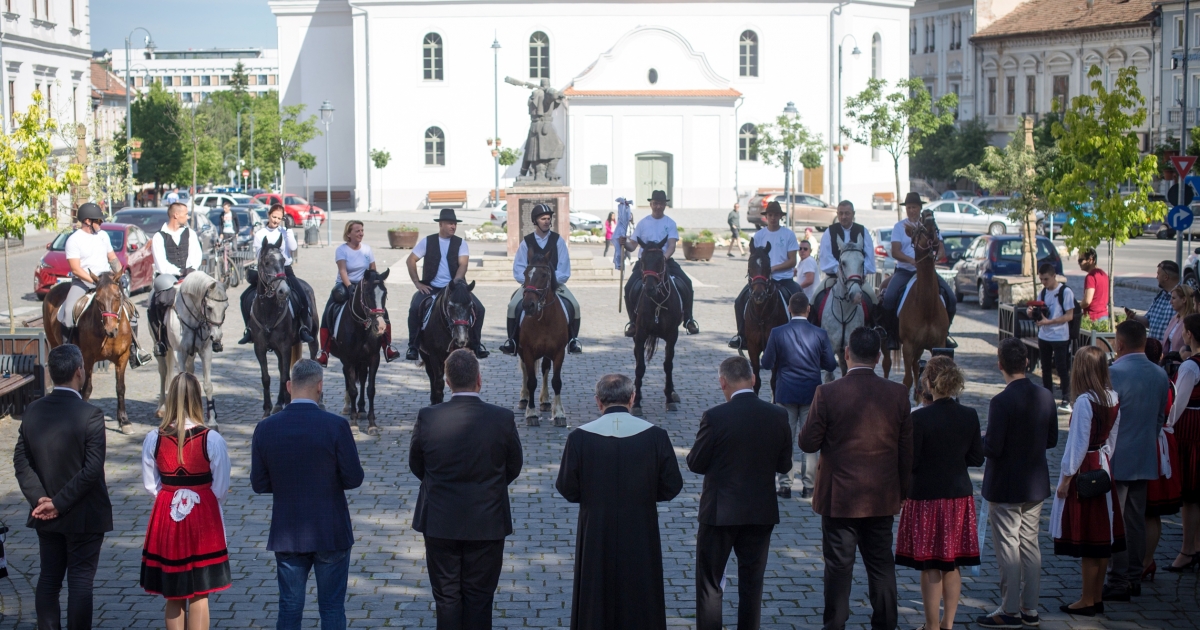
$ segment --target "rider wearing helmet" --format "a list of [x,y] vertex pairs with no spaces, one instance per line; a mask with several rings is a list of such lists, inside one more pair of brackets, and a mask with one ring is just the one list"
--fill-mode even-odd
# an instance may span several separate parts
[[[555,212],[548,204],[538,203],[532,208],[531,217],[536,230],[522,239],[513,262],[513,277],[520,285],[524,286],[526,269],[535,253],[545,256],[554,271],[551,287],[558,296],[568,302],[573,309],[568,325],[568,353],[577,354],[583,352],[578,338],[581,314],[579,303],[566,286],[571,274],[567,241],[551,230]],[[508,338],[499,349],[507,355],[517,354],[517,336],[518,330],[517,311],[525,293],[519,288],[513,295],[507,310],[507,322]]]
[[[778,201],[770,201],[763,212],[763,216],[767,221],[767,226],[755,232],[751,240],[752,246],[755,250],[763,248],[770,244],[769,256],[771,267],[771,277],[778,288],[785,310],[791,295],[801,290],[799,286],[793,278],[793,270],[797,263],[799,243],[795,234],[792,230],[780,224],[784,213]],[[736,349],[743,349],[744,341],[745,311],[749,297],[750,285],[745,285],[735,301],[735,318],[737,326],[737,334],[728,343],[729,347]]]
[[58,312],[58,320],[63,327],[62,340],[66,343],[73,343],[75,339],[74,307],[77,301],[95,288],[99,277],[102,273],[111,272],[116,276],[122,271],[122,265],[113,249],[111,239],[101,228],[104,221],[103,212],[99,206],[91,202],[81,205],[75,214],[80,227],[66,241],[65,252],[72,276],[71,287]]
[[[166,352],[166,332],[164,321],[167,312],[174,304],[175,288],[186,276],[201,265],[203,258],[203,249],[199,237],[187,224],[189,213],[187,206],[179,201],[168,206],[168,222],[151,238],[151,249],[156,276],[148,308],[152,336],[155,341],[154,356],[163,356]],[[217,353],[221,350],[220,344],[214,340],[213,347]]]

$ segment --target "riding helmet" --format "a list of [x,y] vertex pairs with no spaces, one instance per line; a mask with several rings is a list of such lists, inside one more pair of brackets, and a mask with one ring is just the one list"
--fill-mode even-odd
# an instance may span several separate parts
[[104,221],[104,214],[101,208],[95,203],[88,202],[79,206],[76,213],[76,219],[80,221],[87,219]]
[[546,215],[554,215],[554,211],[549,204],[543,203],[539,203],[534,205],[531,212],[531,219],[535,221],[541,216]]

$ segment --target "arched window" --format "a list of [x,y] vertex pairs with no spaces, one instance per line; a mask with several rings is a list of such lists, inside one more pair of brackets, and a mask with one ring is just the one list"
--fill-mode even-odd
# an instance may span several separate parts
[[873,79],[878,79],[882,78],[882,56],[881,37],[879,33],[875,33],[872,38],[871,59],[871,75]]
[[425,165],[445,166],[445,139],[443,131],[438,127],[434,126],[427,129],[425,133]]
[[443,63],[444,51],[443,42],[441,36],[436,33],[428,33],[425,37],[423,43],[423,68],[425,80],[443,80]]
[[757,34],[753,31],[748,30],[741,33],[739,44],[739,75],[745,77],[758,77],[758,39]]
[[530,78],[537,79],[550,77],[549,38],[544,32],[538,31],[531,35],[529,43],[529,50]]
[[738,142],[738,159],[742,161],[757,161],[757,149],[756,145],[757,137],[757,130],[755,125],[751,123],[747,123],[742,125],[739,131]]

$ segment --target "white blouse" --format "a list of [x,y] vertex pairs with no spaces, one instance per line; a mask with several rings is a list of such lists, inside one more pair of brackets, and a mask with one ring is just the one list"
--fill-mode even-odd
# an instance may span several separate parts
[[[1064,478],[1077,474],[1088,451],[1093,419],[1091,402],[1096,399],[1091,394],[1082,394],[1074,401],[1068,436],[1061,463],[1059,486]],[[1120,420],[1119,411],[1107,438],[1101,448],[1099,460],[1101,469],[1110,472],[1109,461],[1115,448]],[[1059,498],[1055,491],[1052,506],[1050,525],[1050,531],[1053,538],[1062,538],[1062,517],[1065,506],[1065,499]],[[1117,405],[1119,401],[1115,391],[1107,390],[1108,406]],[[1110,526],[1110,539],[1112,536],[1112,516],[1111,493],[1105,495],[1108,502]]]
[[[213,478],[211,489],[219,503],[223,501],[231,485],[231,464],[228,454],[226,443],[218,432],[210,430],[206,435],[207,449],[210,467]],[[160,432],[156,429],[149,432],[144,440],[142,452],[142,471],[144,488],[152,495],[156,495],[162,490],[161,477],[155,459],[155,454]],[[185,420],[185,428],[190,429],[198,425],[190,420]]]
[[1174,386],[1175,398],[1165,427],[1173,428],[1183,413],[1187,408],[1192,391],[1200,380],[1200,368],[1195,361],[1186,360],[1179,366]]

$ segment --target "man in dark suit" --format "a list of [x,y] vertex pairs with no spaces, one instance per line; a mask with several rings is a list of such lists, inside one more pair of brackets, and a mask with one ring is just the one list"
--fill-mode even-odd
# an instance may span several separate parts
[[40,552],[40,574],[36,588],[35,605],[39,630],[58,630],[61,626],[60,593],[65,575],[68,585],[67,627],[71,630],[86,630],[92,628],[93,584],[104,534],[113,529],[112,510],[104,475],[106,444],[103,411],[83,400],[79,392],[86,379],[80,349],[67,343],[49,351],[47,362],[54,389],[49,395],[32,403],[25,411],[13,457],[17,481],[31,508],[26,526],[37,530]]
[[[797,291],[789,300],[790,323],[772,329],[762,357],[762,366],[777,375],[773,401],[786,409],[793,441],[807,422],[814,393],[823,380],[821,370],[832,371],[838,367],[827,332],[807,321],[810,305],[807,295]],[[801,462],[793,464],[792,469],[778,476],[779,487],[778,496],[790,499],[793,478],[797,472],[801,473],[801,499],[809,499],[814,495],[817,453],[803,453]]]
[[504,538],[513,533],[507,486],[519,476],[522,466],[522,451],[512,410],[483,402],[479,395],[482,385],[478,361],[472,352],[462,348],[451,353],[445,363],[445,379],[453,394],[448,402],[419,410],[411,440],[409,468],[421,483],[413,520],[413,529],[424,534],[429,577],[436,608],[438,630],[487,629],[492,628],[492,605],[502,566]]
[[821,452],[812,509],[822,516],[825,594],[824,630],[842,630],[849,616],[849,600],[856,549],[861,552],[868,577],[869,597],[873,610],[871,628],[878,630],[893,630],[897,624],[897,600],[892,531],[894,519],[907,495],[912,474],[912,428],[907,388],[876,375],[874,369],[880,354],[880,338],[874,331],[862,326],[851,333],[845,357],[849,369],[844,377],[817,388],[808,422],[799,435],[799,447],[806,452]]
[[775,494],[775,475],[792,469],[792,443],[785,410],[757,398],[753,391],[754,377],[749,363],[744,357],[729,357],[719,365],[719,383],[727,402],[706,411],[702,417],[694,446],[687,458],[688,469],[705,477],[698,517],[697,552],[697,630],[720,630],[722,626],[722,579],[731,549],[737,554],[739,577],[738,630],[755,630],[760,625],[763,582],[773,528],[779,521],[778,504]]
[[359,487],[363,483],[364,474],[349,424],[342,417],[320,410],[317,404],[323,389],[321,366],[315,361],[303,358],[293,366],[288,388],[293,400],[284,410],[259,422],[253,434],[251,480],[255,493],[273,495],[272,517],[267,549],[275,553],[280,594],[277,629],[298,630],[301,624],[310,570],[315,571],[321,630],[342,630],[346,628],[345,603],[351,549],[354,537],[345,491]]

